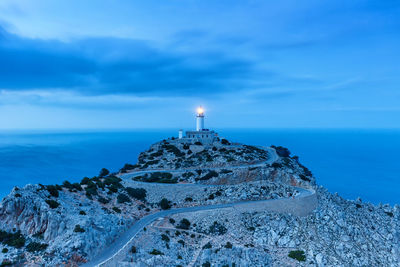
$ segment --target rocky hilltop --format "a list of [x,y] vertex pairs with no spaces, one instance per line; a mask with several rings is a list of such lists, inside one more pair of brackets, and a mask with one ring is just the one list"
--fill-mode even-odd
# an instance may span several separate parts
[[[297,156],[291,156],[288,149],[281,147],[259,147],[234,143],[224,139],[218,139],[211,143],[205,143],[171,138],[152,145],[148,150],[141,153],[136,164],[127,164],[116,174],[103,169],[97,177],[85,177],[78,183],[65,182],[61,185],[28,185],[22,188],[16,188],[0,203],[0,261],[1,265],[30,266],[91,266],[102,256],[110,254],[103,262],[103,266],[399,266],[399,207],[367,204],[360,200],[350,201],[333,194],[318,186],[310,170],[301,164]],[[135,237],[121,248],[117,245],[120,237],[125,237],[147,217],[162,211],[171,211],[140,228]],[[180,208],[186,208],[185,212],[173,213]]]

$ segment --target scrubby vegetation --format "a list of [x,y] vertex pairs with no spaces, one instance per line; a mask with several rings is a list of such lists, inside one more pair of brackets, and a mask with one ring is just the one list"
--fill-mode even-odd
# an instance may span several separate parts
[[189,220],[185,218],[183,219],[182,219],[176,227],[176,228],[181,229],[187,230],[189,229],[191,224]]
[[127,187],[126,190],[129,196],[130,196],[139,200],[145,200],[146,196],[147,193],[145,189],[141,188],[137,188]]
[[104,168],[102,168],[99,174],[99,177],[104,177],[108,175],[110,173],[108,169]]
[[34,252],[41,251],[45,250],[48,246],[48,244],[35,242],[33,242],[29,243],[26,247],[27,251],[30,252]]
[[54,200],[45,200],[45,201],[49,206],[50,208],[54,209],[58,207],[59,207],[60,204],[56,201]]
[[138,176],[133,178],[133,180],[146,182],[153,183],[168,183],[170,184],[177,183],[177,178],[173,178],[173,176],[171,173],[165,172],[152,172],[154,173],[146,174],[143,176]]
[[305,261],[306,259],[305,252],[301,250],[292,250],[294,251],[290,251],[288,255],[291,258],[295,259],[299,261]]
[[211,234],[222,235],[226,233],[227,232],[227,228],[223,225],[216,221],[214,221],[214,223],[209,227],[209,231]]
[[154,255],[163,255],[165,254],[160,251],[156,249],[154,249],[150,252],[149,253],[149,254]]
[[117,196],[117,201],[118,203],[122,203],[131,202],[131,199],[125,194],[122,193]]
[[20,248],[24,246],[26,241],[24,236],[22,235],[20,231],[14,232],[16,233],[11,233],[4,231],[0,230],[0,242],[4,244],[5,245],[11,246],[16,248]]
[[59,192],[58,190],[59,186],[57,185],[48,185],[47,184],[46,189],[50,194],[52,196],[58,198],[59,196]]
[[74,232],[81,233],[85,232],[86,231],[82,228],[81,227],[79,224],[75,226],[74,231]]
[[271,145],[271,147],[275,149],[278,155],[278,156],[283,157],[289,157],[291,153],[290,153],[289,149],[281,146],[277,146]]
[[170,201],[165,198],[164,198],[159,202],[159,207],[160,205],[161,209],[166,210],[171,208],[171,204],[170,206],[171,201]]

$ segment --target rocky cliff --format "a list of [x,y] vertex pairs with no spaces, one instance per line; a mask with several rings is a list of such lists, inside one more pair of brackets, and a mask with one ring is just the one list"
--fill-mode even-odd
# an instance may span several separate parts
[[[189,143],[174,138],[156,143],[140,155],[137,164],[127,164],[117,173],[111,174],[104,170],[97,177],[85,178],[79,183],[65,182],[61,185],[28,185],[23,188],[16,188],[0,203],[0,263],[17,265],[76,266],[93,259],[137,221],[147,215],[166,209],[263,200],[275,200],[265,205],[177,214],[147,226],[132,242],[128,250],[122,251],[110,266],[280,266],[284,265],[291,266],[397,266],[399,262],[399,207],[380,206],[345,200],[317,186],[313,174],[283,147],[256,147],[219,140],[211,144]],[[300,211],[307,200],[296,202],[302,188],[317,190],[318,204],[306,213]],[[296,203],[299,210],[287,209],[286,204]]]

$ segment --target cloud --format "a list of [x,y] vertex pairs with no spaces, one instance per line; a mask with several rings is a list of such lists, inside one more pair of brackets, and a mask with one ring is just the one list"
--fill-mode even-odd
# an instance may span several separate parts
[[20,37],[0,28],[0,88],[11,90],[26,90],[40,88],[45,89],[60,88],[90,95],[107,94],[172,95],[200,95],[205,92],[213,94],[225,91],[241,90],[246,82],[255,76],[254,62],[216,51],[190,52],[181,52],[157,46],[149,41],[113,38],[95,38],[77,39],[67,42],[52,40],[32,39]]

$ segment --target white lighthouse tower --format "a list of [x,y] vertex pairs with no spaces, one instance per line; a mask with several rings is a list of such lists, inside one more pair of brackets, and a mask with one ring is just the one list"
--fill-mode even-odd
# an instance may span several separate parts
[[204,109],[201,107],[200,106],[197,110],[196,123],[196,131],[202,131],[204,128]]
[[218,138],[218,134],[215,132],[211,130],[204,128],[204,110],[201,106],[197,108],[196,121],[196,130],[194,131],[186,131],[186,137],[181,139],[184,140],[190,140],[191,142],[195,142],[199,141],[203,143],[204,144],[211,144],[215,140]]

